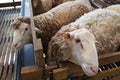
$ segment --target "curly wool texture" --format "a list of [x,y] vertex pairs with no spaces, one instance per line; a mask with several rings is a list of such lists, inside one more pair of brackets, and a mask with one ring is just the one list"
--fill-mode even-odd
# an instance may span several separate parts
[[48,49],[48,43],[53,35],[64,25],[65,25],[73,21],[78,18],[85,13],[89,12],[90,10],[89,11],[88,7],[84,6],[85,5],[78,1],[70,1],[65,3],[64,3],[56,7],[45,13],[34,17],[35,26],[42,31],[39,35],[39,36],[42,40],[43,45],[43,49]]
[[89,0],[54,0],[55,4],[55,6],[56,6],[65,2],[70,1],[79,1],[83,4],[87,6],[88,8],[92,10],[93,9],[92,5],[91,5]]
[[113,5],[106,8],[107,9],[113,10],[119,13],[120,13],[120,4],[116,4],[118,5]]
[[34,15],[36,15],[47,12],[48,11],[54,7],[61,4],[65,2],[72,1],[78,1],[82,3],[88,7],[89,9],[93,9],[89,1],[90,0],[32,0],[33,7]]
[[70,41],[68,40],[66,40],[62,37],[64,36],[63,33],[65,32],[69,32],[79,29],[84,28],[88,29],[91,33],[93,33],[96,39],[101,45],[102,46],[97,46],[97,50],[99,54],[100,53],[99,55],[110,53],[117,51],[118,47],[120,47],[120,14],[119,14],[116,12],[112,10],[103,9],[100,9],[92,11],[87,14],[84,15],[78,19],[74,22],[71,23],[67,25],[62,27],[55,35],[56,36],[52,37],[51,41],[49,43],[48,55],[49,60],[56,59],[60,60],[58,61],[63,61],[65,56],[66,58],[69,55],[71,55],[72,45]]
[[70,1],[76,1],[74,0],[32,0],[33,8],[34,15],[36,15],[47,12],[48,11],[54,7],[65,2]]

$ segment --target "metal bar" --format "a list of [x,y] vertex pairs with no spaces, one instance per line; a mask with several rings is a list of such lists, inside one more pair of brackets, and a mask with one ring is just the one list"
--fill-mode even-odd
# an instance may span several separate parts
[[4,15],[6,11],[4,10],[0,10],[0,25],[2,23]]
[[[12,40],[13,30],[11,26],[10,26],[8,31],[8,33],[9,31],[8,36],[6,36],[8,40],[8,41],[7,45],[8,43],[7,49],[8,49],[6,53],[7,54],[6,58],[7,57],[5,61],[7,61],[3,64],[6,64],[3,66],[7,69],[4,70],[8,69],[9,73],[8,75],[7,71],[3,74],[5,74],[8,76],[5,77],[9,80],[11,78],[12,74],[12,72],[13,64],[10,64],[9,66],[9,60],[13,61],[14,58],[11,58],[15,55],[11,55],[12,53],[11,52],[12,44]],[[11,23],[12,22],[14,18],[15,20],[15,15],[17,15],[16,12],[15,8],[14,10],[13,8],[10,19]],[[14,53],[13,52],[13,54],[14,54]],[[9,59],[10,58],[12,59]]]
[[13,5],[13,2],[7,3],[0,3],[0,7],[8,7],[13,6],[17,6],[21,5],[21,4],[20,0],[19,2],[15,2]]
[[20,16],[25,16],[25,9],[24,11],[25,7],[25,0],[22,0],[21,4],[22,8],[21,6]]
[[6,25],[7,27],[5,35],[2,36],[5,36],[6,39],[3,50],[2,60],[1,64],[4,66],[3,70],[3,74],[1,79],[4,80],[5,80],[7,75],[8,65],[7,63],[9,58],[10,53],[6,53],[8,52],[8,50],[7,46],[10,46],[8,45],[9,39],[9,37],[7,37],[9,33],[10,35],[10,31],[11,27],[9,27],[9,26],[11,22],[10,17],[11,19],[11,15],[13,12],[11,9],[9,15],[8,20],[8,24]]
[[[0,26],[0,36],[2,35],[2,31],[4,31],[2,29],[5,22],[4,18],[5,19],[6,18],[5,14],[9,14],[7,13],[9,12],[4,9],[4,14],[0,14],[3,15],[1,17],[1,21],[2,19]],[[1,41],[1,37],[0,37],[0,41]],[[1,10],[2,11],[3,13],[3,10]]]
[[16,8],[15,3],[15,1],[13,0],[13,4],[14,8]]
[[[9,24],[10,24],[10,21],[8,20],[6,22],[6,25],[4,25],[5,29],[4,29],[3,33],[2,37],[3,35],[3,39],[2,43],[4,43],[4,46],[2,46],[3,48],[2,56],[4,56],[0,59],[2,60],[0,64],[1,66],[3,63],[3,59],[5,54],[5,50],[3,49],[6,49],[7,43],[4,42],[8,42],[8,38],[6,38],[7,33]],[[10,17],[10,15],[8,15],[8,19]],[[10,12],[9,11],[9,13],[10,13]]]
[[22,56],[20,51],[22,50],[18,51],[16,55],[17,57],[16,58],[14,71],[14,80],[21,80],[21,73],[20,75],[21,69],[21,56]]
[[[0,29],[1,31],[0,36],[1,34],[0,38],[0,42],[1,40],[0,45],[0,61],[1,59],[0,64],[0,76],[2,80],[11,80],[13,75],[14,62],[15,52],[14,54],[14,49],[12,49],[13,32],[13,30],[11,26],[10,27],[10,23],[20,14],[18,14],[20,11],[20,9],[16,9],[18,8],[14,9],[4,9],[5,12],[2,12],[2,17],[4,17],[3,20],[1,20],[2,23],[0,27],[2,29]],[[4,13],[6,14],[3,14]]]

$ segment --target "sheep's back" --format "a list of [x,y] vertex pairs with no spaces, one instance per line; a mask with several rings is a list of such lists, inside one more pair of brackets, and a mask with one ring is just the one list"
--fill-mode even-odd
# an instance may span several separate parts
[[55,1],[55,5],[53,6],[56,6],[65,2],[70,1],[76,1],[74,0],[53,0]]
[[[54,35],[49,43],[49,47],[48,52],[49,60],[59,58],[59,60],[63,60],[63,55],[72,53],[70,52],[71,48],[71,43],[70,43],[63,39],[63,37],[62,33],[66,32],[70,32],[74,30],[84,28],[88,29],[91,33],[93,33],[97,41],[101,43],[101,46],[97,46],[97,50],[99,54],[100,53],[99,55],[106,53],[111,53],[117,51],[118,47],[120,47],[120,14],[119,14],[116,12],[112,10],[108,10],[102,9],[101,10],[97,10],[92,12],[90,12],[81,17],[74,22],[71,23],[67,25],[62,27],[55,35],[55,37]],[[66,44],[65,46],[63,45]]]
[[106,9],[114,10],[115,11],[119,13],[120,13],[120,4],[115,4],[117,5],[112,5],[107,7]]
[[97,49],[99,53],[111,53],[116,51],[120,44],[120,14],[114,11],[105,9],[101,9],[103,10],[98,10],[94,11],[94,12],[95,13],[91,14],[92,12],[91,12],[84,17],[84,16],[79,19],[78,20],[79,24],[80,23],[79,25],[84,28],[86,28],[93,33],[96,38],[97,41],[101,43],[102,46],[98,46]]
[[71,1],[64,3],[52,9],[46,13],[39,15],[34,17],[35,25],[35,26],[41,30],[43,32],[38,36],[41,37],[42,41],[44,50],[45,49],[47,49],[48,43],[53,35],[64,25],[65,25],[73,21],[78,18],[85,13],[89,12],[90,10],[85,6],[78,1]]

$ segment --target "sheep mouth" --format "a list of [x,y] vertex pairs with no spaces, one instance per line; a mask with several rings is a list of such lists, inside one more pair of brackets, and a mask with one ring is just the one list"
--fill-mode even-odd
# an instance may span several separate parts
[[18,44],[12,45],[15,47],[13,48],[20,49],[21,49],[22,46]]
[[91,71],[96,74],[98,73],[98,70],[97,70],[92,67],[90,67]]

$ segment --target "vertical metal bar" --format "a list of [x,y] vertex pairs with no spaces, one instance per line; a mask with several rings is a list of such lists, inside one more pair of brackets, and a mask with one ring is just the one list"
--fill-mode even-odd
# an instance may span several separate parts
[[[1,34],[0,39],[0,53],[1,61],[3,62],[0,62],[1,66],[0,67],[0,74],[1,74],[0,76],[2,80],[11,80],[12,75],[13,77],[12,73],[13,75],[13,70],[14,66],[13,65],[14,61],[13,58],[9,59],[10,54],[11,56],[15,56],[14,53],[14,48],[12,53],[11,50],[10,50],[12,46],[11,47],[12,43],[12,39],[13,41],[12,36],[13,32],[10,30],[13,30],[11,26],[10,25],[11,22],[17,17],[19,12],[20,12],[20,10],[16,8],[17,9],[12,9],[8,8],[10,9],[4,9],[1,11],[6,11],[1,13],[0,11],[0,13],[1,17],[5,17],[0,21],[2,22],[0,26],[0,36]],[[10,64],[9,62],[10,59]]]
[[13,4],[14,8],[16,8],[15,3],[15,1],[13,0]]
[[21,70],[21,56],[22,58],[21,50],[17,52],[16,57],[17,55],[15,63],[15,69],[14,67],[15,73],[14,72],[15,76],[14,74],[14,80],[21,80],[21,72],[20,74]]
[[25,7],[25,0],[22,0],[21,3],[22,8],[21,6],[20,16],[25,16],[25,9],[24,11]]

